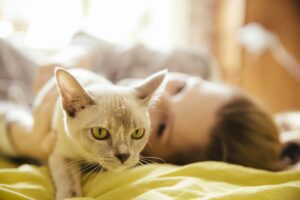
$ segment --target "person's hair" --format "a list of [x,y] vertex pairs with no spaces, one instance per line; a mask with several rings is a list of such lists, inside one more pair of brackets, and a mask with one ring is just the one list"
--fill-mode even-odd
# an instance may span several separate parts
[[218,120],[215,127],[212,129],[211,142],[207,150],[207,158],[210,160],[218,160],[242,165],[257,168],[274,171],[282,169],[282,163],[281,165],[280,155],[282,147],[279,138],[279,132],[270,114],[257,102],[242,94],[238,94],[220,109],[217,115]]
[[211,143],[207,146],[191,147],[185,151],[180,151],[168,156],[165,160],[167,162],[180,165],[207,160],[221,161],[256,168],[274,171],[282,169],[280,155],[282,147],[279,140],[279,132],[271,116],[259,103],[247,96],[241,93],[238,93],[221,107],[217,113],[217,121],[215,126],[211,130]]

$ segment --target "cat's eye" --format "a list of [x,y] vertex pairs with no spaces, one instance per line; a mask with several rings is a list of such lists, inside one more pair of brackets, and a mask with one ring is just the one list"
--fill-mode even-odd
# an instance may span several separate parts
[[131,137],[134,139],[140,139],[144,136],[145,132],[145,129],[141,128],[136,130],[131,134]]
[[108,130],[104,128],[94,127],[96,128],[91,128],[90,130],[93,137],[98,140],[104,140],[109,138],[110,136],[110,134]]

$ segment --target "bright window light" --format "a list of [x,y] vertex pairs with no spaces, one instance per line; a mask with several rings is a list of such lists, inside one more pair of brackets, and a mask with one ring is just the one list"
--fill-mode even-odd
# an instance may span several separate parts
[[140,42],[156,48],[169,48],[171,44],[171,16],[172,0],[128,0],[124,1],[120,0],[92,0],[91,3],[89,17],[87,18],[86,29],[87,30],[97,36],[111,42],[123,43],[130,42]]
[[18,14],[21,18],[27,20],[28,28],[26,35],[26,43],[30,48],[49,49],[54,49],[64,47],[68,44],[73,34],[77,31],[82,29],[101,39],[114,43],[131,44],[142,43],[153,48],[166,49],[171,47],[172,39],[171,35],[172,15],[171,17],[173,0],[85,0],[27,0],[22,4],[24,8],[20,8],[15,0],[11,0],[6,4],[13,4],[15,8],[18,9]]
[[31,16],[29,17],[31,20],[27,35],[26,42],[30,47],[35,48],[42,48],[49,49],[62,47],[68,44],[69,41],[73,34],[77,31],[80,26],[82,15],[82,9],[80,0],[53,0],[49,1],[43,0],[34,1],[35,5],[31,7]]

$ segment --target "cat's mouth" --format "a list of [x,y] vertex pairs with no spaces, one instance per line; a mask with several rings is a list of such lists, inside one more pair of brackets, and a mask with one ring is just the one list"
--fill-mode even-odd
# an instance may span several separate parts
[[108,171],[116,172],[120,172],[125,170],[129,167],[127,167],[124,165],[123,165],[116,167],[108,166],[106,167],[102,165],[99,163],[83,163],[81,164],[80,165],[81,171],[86,172],[84,173],[89,173],[93,172],[96,173]]
[[107,171],[116,172],[121,172],[126,170],[130,168],[130,166],[122,164],[123,165],[116,165],[118,166],[114,165],[110,166],[110,165],[105,167],[105,168]]
[[118,172],[126,170],[134,166],[138,163],[138,161],[136,162],[135,163],[134,159],[130,159],[132,160],[128,160],[128,162],[120,163],[119,161],[115,161],[113,160],[109,162],[100,162],[99,165],[100,165],[108,171]]

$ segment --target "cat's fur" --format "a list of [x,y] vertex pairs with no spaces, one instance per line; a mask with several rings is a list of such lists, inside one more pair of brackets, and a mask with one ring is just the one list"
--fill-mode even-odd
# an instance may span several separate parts
[[[134,87],[124,87],[112,85],[109,81],[91,72],[83,70],[74,70],[69,72],[58,67],[55,74],[55,80],[50,81],[45,87],[44,91],[40,93],[41,98],[46,95],[50,88],[56,83],[60,95],[58,96],[52,120],[52,131],[56,131],[57,139],[54,148],[49,158],[49,165],[56,189],[56,199],[63,199],[68,197],[81,196],[81,187],[80,183],[81,176],[80,167],[77,161],[83,160],[92,163],[97,163],[111,171],[119,171],[133,166],[137,164],[139,160],[139,155],[146,144],[150,133],[150,122],[148,113],[148,109],[153,95],[161,84],[166,74],[166,71],[159,72],[145,79],[145,81]],[[105,140],[97,140],[91,136],[90,129],[94,127],[103,127],[110,131],[111,137]],[[130,136],[135,130],[141,128],[145,129],[145,135],[140,139],[134,139]],[[119,159],[118,154],[130,155],[124,162]]]

